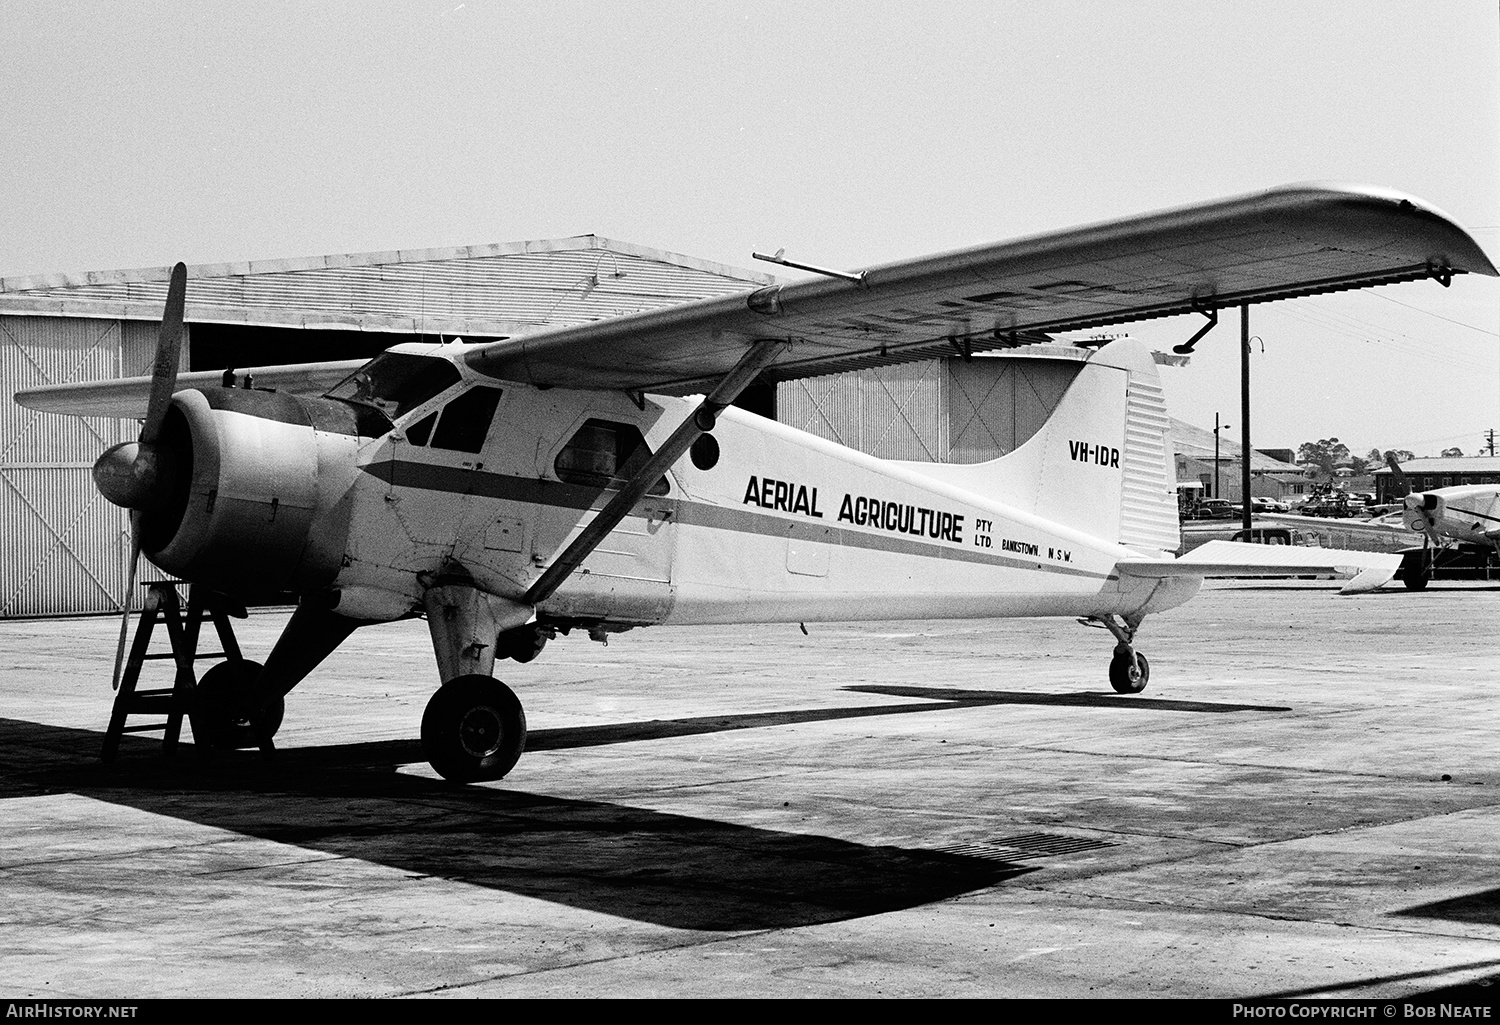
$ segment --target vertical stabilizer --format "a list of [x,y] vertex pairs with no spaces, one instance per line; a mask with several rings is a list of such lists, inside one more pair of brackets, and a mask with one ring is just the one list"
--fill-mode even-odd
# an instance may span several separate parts
[[970,465],[926,464],[921,472],[1105,540],[1153,551],[1174,551],[1180,546],[1174,459],[1167,436],[1170,425],[1158,372],[1151,355],[1139,344],[1124,338],[1102,347],[1085,363],[1043,426],[1016,450],[991,461]]

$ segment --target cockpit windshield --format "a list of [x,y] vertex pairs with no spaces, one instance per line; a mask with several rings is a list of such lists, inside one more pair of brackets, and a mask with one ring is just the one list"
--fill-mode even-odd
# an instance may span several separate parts
[[386,353],[377,357],[328,392],[327,397],[376,408],[394,421],[405,413],[460,381],[461,376],[456,368],[446,359],[402,353]]

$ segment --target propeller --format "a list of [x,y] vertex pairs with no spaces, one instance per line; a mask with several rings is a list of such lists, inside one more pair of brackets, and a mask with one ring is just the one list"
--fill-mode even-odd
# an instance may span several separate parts
[[172,453],[159,444],[175,388],[182,345],[187,271],[183,263],[173,266],[152,372],[152,382],[147,410],[137,441],[118,444],[106,450],[95,462],[92,473],[97,488],[108,501],[130,511],[131,547],[126,587],[122,602],[123,612],[113,674],[112,689],[119,689],[130,618],[130,608],[141,550],[142,521],[144,512],[166,501],[168,489],[158,486],[168,482],[175,467]]
[[1403,498],[1414,491],[1394,454],[1387,452],[1385,460],[1392,472],[1395,483],[1401,489]]

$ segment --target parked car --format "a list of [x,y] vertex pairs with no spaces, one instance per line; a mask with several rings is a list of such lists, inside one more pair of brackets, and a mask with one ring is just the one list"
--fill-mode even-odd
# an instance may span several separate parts
[[1302,504],[1298,511],[1303,515],[1318,516],[1334,518],[1348,518],[1360,515],[1364,512],[1364,505],[1351,502],[1349,494],[1342,492],[1333,492],[1311,498]]
[[1239,507],[1223,499],[1206,499],[1194,508],[1191,515],[1193,519],[1229,519],[1240,515]]
[[1241,530],[1236,532],[1231,539],[1235,541],[1275,545],[1304,545],[1309,542],[1300,531],[1281,527],[1256,527],[1249,531]]
[[1286,513],[1290,511],[1290,507],[1287,503],[1281,502],[1269,497],[1257,496],[1251,498],[1252,512],[1277,513]]

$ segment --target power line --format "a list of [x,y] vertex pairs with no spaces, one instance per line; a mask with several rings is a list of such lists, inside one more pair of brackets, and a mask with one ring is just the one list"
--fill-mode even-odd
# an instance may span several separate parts
[[1414,311],[1420,312],[1451,324],[1467,328],[1484,334],[1491,337],[1500,337],[1500,331],[1482,328],[1459,321],[1409,304],[1377,292],[1370,293],[1376,297]]

